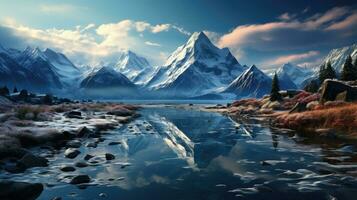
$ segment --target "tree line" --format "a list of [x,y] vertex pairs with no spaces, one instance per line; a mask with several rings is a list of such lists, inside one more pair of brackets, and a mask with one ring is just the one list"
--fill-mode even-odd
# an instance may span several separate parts
[[[336,73],[334,69],[331,65],[331,61],[329,61],[324,64],[320,66],[318,80],[312,80],[309,84],[305,86],[304,90],[310,92],[317,92],[321,84],[327,79],[336,79],[338,78]],[[357,58],[353,63],[352,57],[349,55],[346,59],[341,72],[339,79],[343,81],[356,81],[357,79]],[[270,100],[273,101],[280,100],[281,98],[279,85],[279,81],[276,72],[275,74],[272,83],[272,89],[270,95]]]

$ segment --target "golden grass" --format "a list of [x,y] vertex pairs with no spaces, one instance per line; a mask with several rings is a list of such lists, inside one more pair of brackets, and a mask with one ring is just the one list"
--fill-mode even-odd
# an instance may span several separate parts
[[277,117],[276,121],[277,125],[283,127],[298,130],[310,130],[324,128],[330,128],[332,129],[346,131],[350,133],[357,133],[357,103],[349,103],[351,104],[341,105],[337,107],[320,107],[316,110],[302,112],[289,114],[290,113],[284,113]]

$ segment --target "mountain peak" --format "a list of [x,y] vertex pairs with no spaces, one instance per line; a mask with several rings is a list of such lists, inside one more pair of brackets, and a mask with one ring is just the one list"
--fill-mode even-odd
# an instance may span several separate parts
[[214,46],[210,40],[206,35],[204,32],[196,32],[192,34],[188,41],[186,45],[187,47],[191,47],[195,48],[202,47],[202,45],[205,45],[209,47],[210,48],[216,49],[217,47]]

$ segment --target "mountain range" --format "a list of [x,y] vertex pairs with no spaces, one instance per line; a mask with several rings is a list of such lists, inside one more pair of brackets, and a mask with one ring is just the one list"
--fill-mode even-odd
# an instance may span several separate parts
[[[32,91],[60,94],[75,94],[67,91],[75,91],[76,96],[92,95],[94,90],[97,96],[123,96],[131,93],[152,98],[188,98],[214,94],[226,98],[260,97],[270,92],[273,74],[266,74],[254,65],[250,67],[240,64],[228,48],[217,48],[203,32],[195,32],[186,43],[179,47],[171,54],[163,65],[154,67],[143,57],[131,51],[124,51],[118,54],[117,59],[102,63],[95,66],[78,67],[69,60],[64,54],[48,49],[42,50],[38,48],[32,48],[28,47],[23,51],[5,48],[0,45],[0,85],[11,87],[25,88]],[[317,67],[308,69],[287,62],[275,71],[278,77],[281,89],[301,89],[306,81],[316,76]],[[340,72],[345,59],[350,55],[357,60],[357,43],[350,46],[332,50],[321,63],[330,62],[337,72]]]

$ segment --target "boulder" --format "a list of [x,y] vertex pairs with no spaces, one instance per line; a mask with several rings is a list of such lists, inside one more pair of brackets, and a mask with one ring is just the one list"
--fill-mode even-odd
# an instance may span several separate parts
[[72,172],[76,170],[74,167],[66,165],[62,166],[61,166],[60,170],[64,172]]
[[76,184],[89,183],[91,179],[90,178],[88,175],[78,175],[74,177],[70,182],[72,184]]
[[30,153],[26,153],[19,161],[19,163],[20,163],[27,168],[36,167],[44,167],[48,166],[48,160],[45,158],[38,156],[36,156]]
[[113,154],[107,153],[105,155],[106,160],[111,160],[115,159],[115,156]]
[[79,128],[77,132],[77,137],[84,137],[85,135],[89,135],[91,132],[87,127],[83,126],[84,127]]
[[339,98],[338,100],[349,101],[357,101],[357,87],[355,86],[350,86],[344,83],[344,82],[333,80],[325,80],[321,87],[321,95],[320,102],[324,103],[327,101],[333,101]]
[[67,112],[66,115],[68,118],[74,118],[81,119],[82,117],[82,113],[79,111],[69,111],[71,112]]
[[65,157],[73,159],[73,158],[77,157],[80,153],[80,151],[76,149],[72,148],[68,148],[64,153]]
[[35,199],[42,193],[43,189],[43,185],[39,183],[35,183],[17,182],[6,180],[1,180],[0,183],[0,199],[8,200],[29,199]]
[[84,158],[84,160],[88,160],[94,157],[93,155],[87,154],[86,154]]
[[76,162],[75,165],[76,167],[81,168],[87,167],[89,165],[85,162]]

